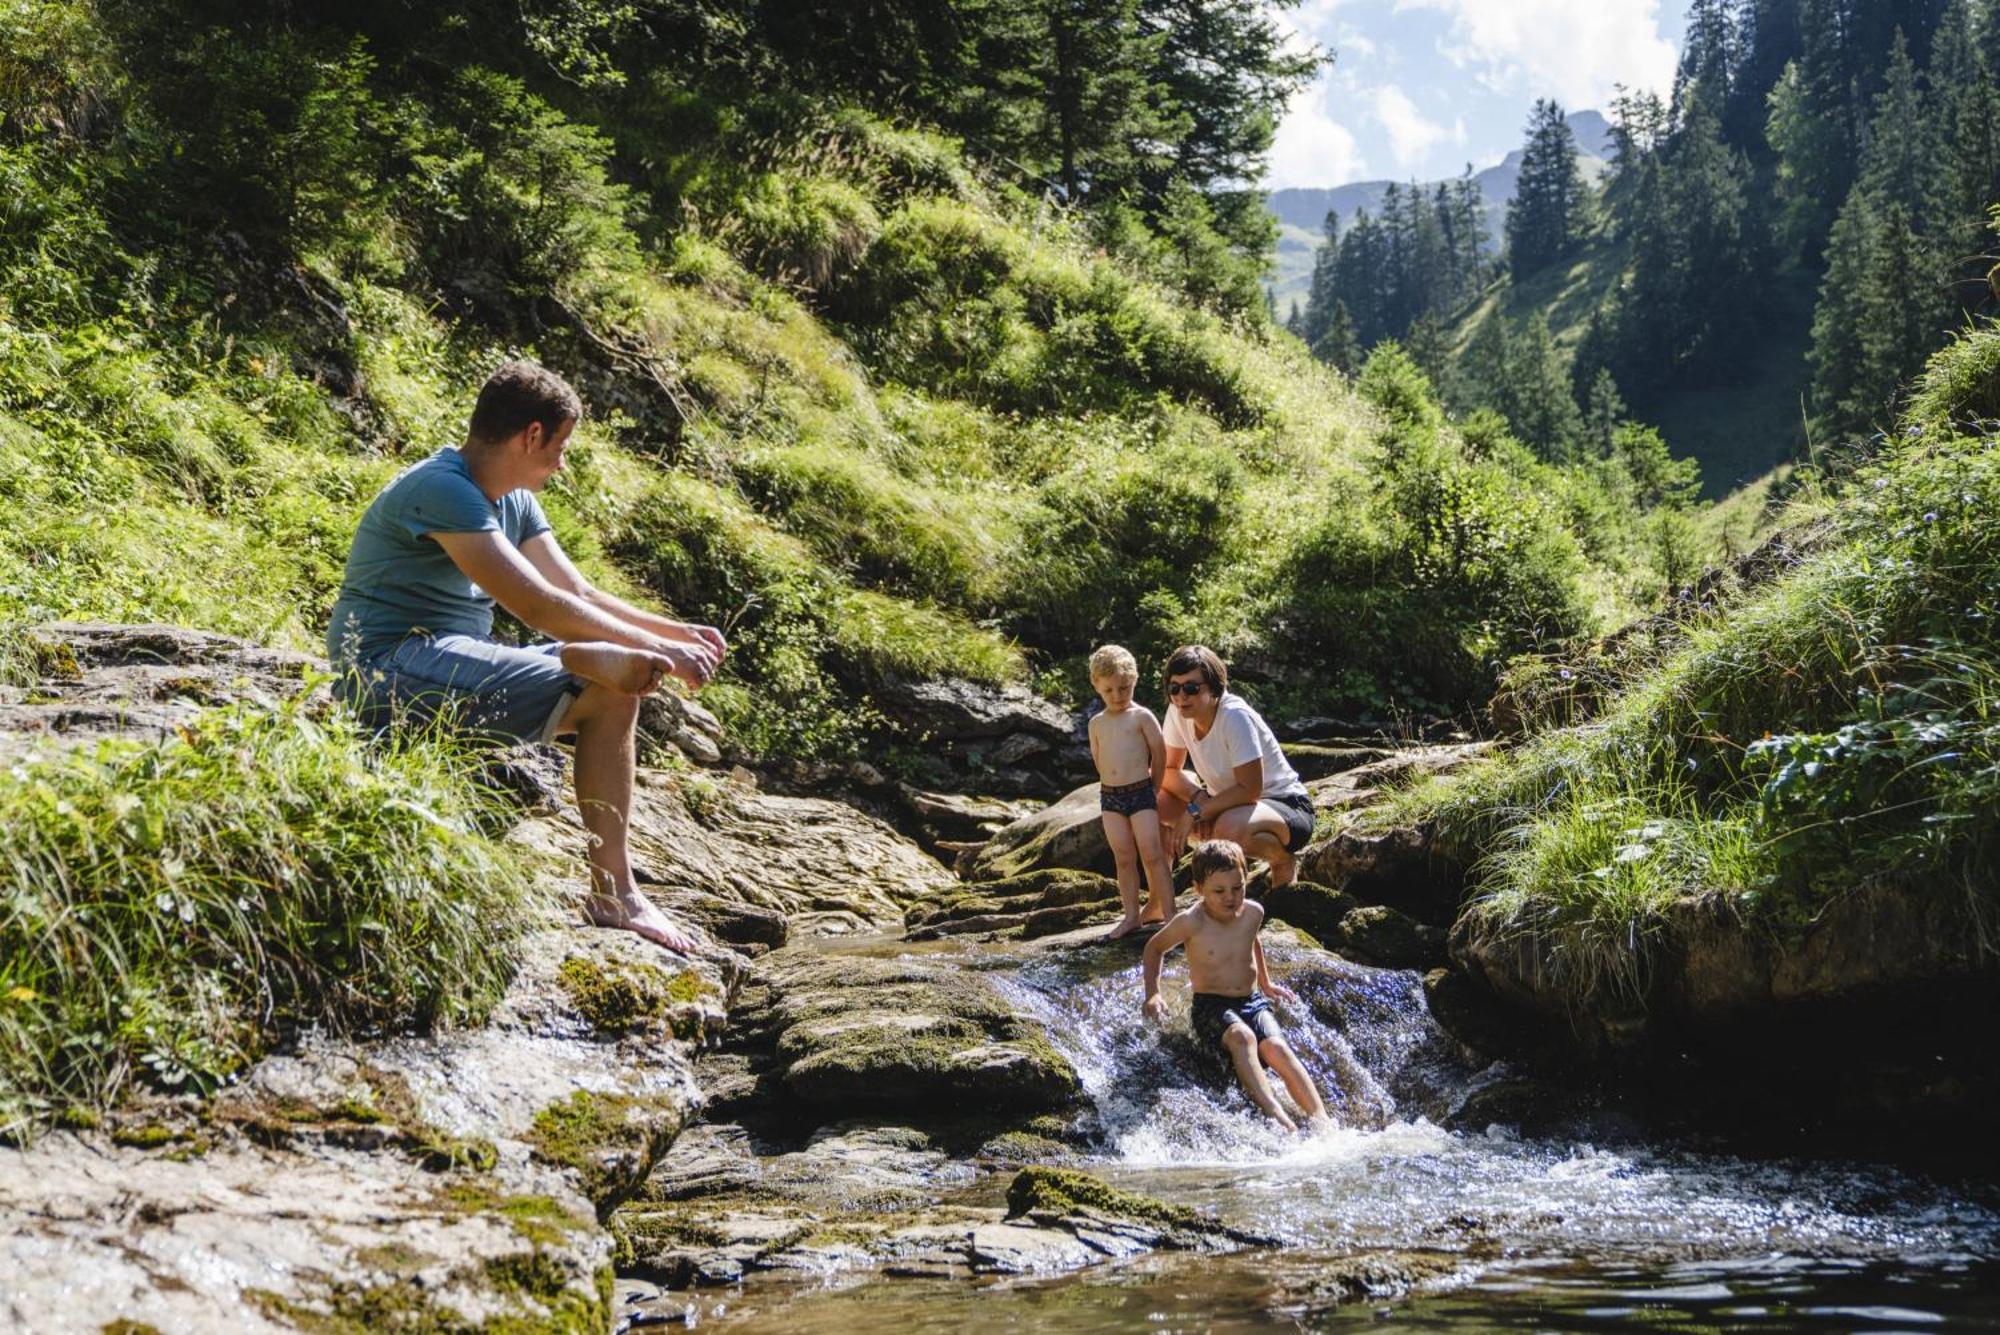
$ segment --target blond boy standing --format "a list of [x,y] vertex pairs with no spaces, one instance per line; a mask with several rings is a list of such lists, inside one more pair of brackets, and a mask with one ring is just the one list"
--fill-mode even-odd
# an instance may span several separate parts
[[[1109,644],[1094,651],[1089,662],[1092,684],[1105,706],[1088,725],[1089,744],[1099,777],[1101,818],[1114,856],[1123,909],[1123,919],[1107,936],[1117,940],[1145,926],[1164,923],[1173,911],[1172,871],[1165,853],[1155,795],[1165,773],[1165,746],[1156,716],[1132,700],[1138,678],[1137,662],[1129,651]],[[1143,917],[1140,910],[1141,864],[1149,892]]]

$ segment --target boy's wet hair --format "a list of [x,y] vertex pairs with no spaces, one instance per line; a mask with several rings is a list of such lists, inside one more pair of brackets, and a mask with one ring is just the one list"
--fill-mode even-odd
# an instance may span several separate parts
[[510,439],[532,423],[540,423],[547,434],[553,435],[564,421],[580,419],[583,411],[579,395],[562,377],[532,361],[512,360],[502,363],[488,378],[480,390],[471,416],[468,433],[472,439],[490,445]]
[[1247,879],[1247,866],[1244,854],[1239,845],[1229,840],[1213,839],[1202,842],[1194,849],[1190,863],[1190,876],[1197,889],[1211,876],[1223,870],[1233,868]]
[[1193,671],[1199,671],[1206,685],[1218,698],[1227,690],[1228,680],[1227,668],[1222,659],[1212,650],[1203,645],[1187,645],[1176,649],[1167,661],[1163,681],[1168,681],[1177,676]]
[[1105,680],[1137,680],[1138,670],[1136,659],[1131,652],[1119,645],[1107,644],[1095,650],[1089,658],[1089,674],[1092,681]]

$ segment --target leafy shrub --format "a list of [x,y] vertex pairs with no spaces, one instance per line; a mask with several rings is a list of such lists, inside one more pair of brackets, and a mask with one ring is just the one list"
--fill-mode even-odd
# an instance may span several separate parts
[[320,1022],[374,1031],[475,1018],[496,999],[513,966],[512,939],[548,911],[529,890],[517,852],[505,853],[479,833],[490,807],[461,755],[433,741],[371,745],[342,714],[320,718],[298,701],[276,710],[215,711],[172,741],[18,755],[0,775],[9,897],[0,906],[0,1125],[13,1134],[61,1106],[104,1101],[137,1074],[163,1085],[207,1088],[242,1067],[285,1025]]

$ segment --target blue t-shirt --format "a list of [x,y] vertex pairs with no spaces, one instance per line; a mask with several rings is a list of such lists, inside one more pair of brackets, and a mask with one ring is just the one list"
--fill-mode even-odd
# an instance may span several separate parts
[[356,530],[327,634],[328,659],[337,665],[370,660],[389,650],[414,630],[490,636],[495,600],[475,585],[429,534],[498,531],[517,547],[551,527],[534,494],[519,488],[493,503],[476,485],[458,448],[446,447],[397,475],[371,503]]

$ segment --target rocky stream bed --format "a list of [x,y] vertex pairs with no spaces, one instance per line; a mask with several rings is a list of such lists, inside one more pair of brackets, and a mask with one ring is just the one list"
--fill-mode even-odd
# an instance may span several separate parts
[[[1091,788],[1063,792],[1074,741],[1038,702],[980,706],[938,687],[907,706],[950,735],[938,755],[1000,774],[999,797],[969,797],[893,781],[866,767],[760,777],[728,763],[726,740],[699,709],[670,700],[648,708],[647,738],[686,763],[641,774],[633,844],[651,894],[701,927],[710,947],[679,961],[620,934],[554,921],[532,939],[504,1003],[476,1030],[361,1040],[306,1033],[210,1099],[141,1093],[97,1128],[57,1130],[0,1153],[0,1325],[39,1331],[580,1331],[682,1324],[852,1331],[892,1322],[907,1329],[1317,1326],[1386,1309],[1431,1326],[1648,1311],[1675,1320],[1883,1328],[1925,1316],[1999,1322],[2000,1208],[1988,1179],[1722,1151],[1699,1140],[1669,1139],[1575,1065],[1604,1035],[1545,1024],[1499,953],[1457,919],[1459,884],[1414,831],[1338,832],[1307,850],[1300,887],[1265,893],[1273,971],[1301,995],[1286,1028],[1335,1112],[1332,1131],[1295,1141],[1268,1129],[1185,1034],[1139,1023],[1138,944],[1101,940],[1117,906]],[[296,692],[310,661],[167,627],[48,627],[43,681],[0,689],[0,746],[65,745],[107,735],[162,736],[209,704]],[[1358,811],[1386,786],[1462,762],[1477,745],[1387,747],[1328,737],[1299,745],[1322,812]],[[524,750],[497,760],[524,807],[510,839],[581,880],[582,832],[561,802],[561,755]],[[1751,950],[1766,978],[1803,976],[1843,1000],[1838,952],[1823,942],[1808,962]]]

